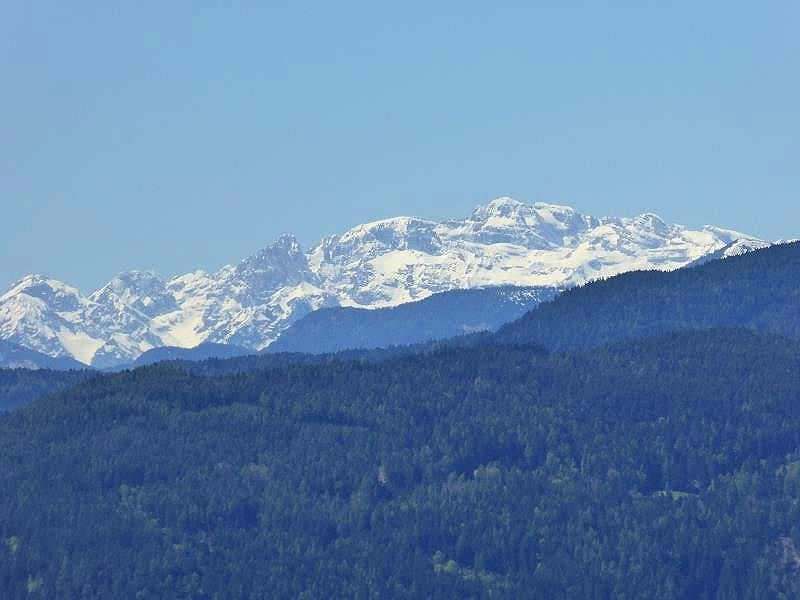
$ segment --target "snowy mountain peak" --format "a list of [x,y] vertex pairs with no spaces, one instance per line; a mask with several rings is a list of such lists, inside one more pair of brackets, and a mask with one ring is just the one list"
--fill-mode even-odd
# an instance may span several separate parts
[[643,213],[634,218],[634,220],[641,223],[645,223],[649,226],[654,228],[662,226],[666,224],[660,216],[654,213]]
[[282,235],[274,242],[253,255],[241,261],[230,274],[231,280],[235,280],[242,291],[251,294],[258,294],[268,291],[273,291],[288,285],[295,285],[307,279],[310,274],[308,260],[295,237],[291,235]]
[[302,251],[300,244],[294,235],[287,233],[282,234],[270,245],[267,247],[274,249],[282,249],[289,254],[294,254],[301,253]]
[[743,233],[738,231],[710,225],[707,225],[703,227],[702,231],[710,234],[721,240],[726,244],[729,244],[740,240],[758,243],[763,243],[763,240]]
[[473,211],[471,215],[470,220],[477,222],[484,222],[493,219],[500,220],[504,220],[509,223],[513,223],[520,219],[524,219],[526,213],[528,215],[535,213],[535,209],[532,205],[528,205],[510,197],[499,197],[484,205],[477,206]]
[[99,301],[112,295],[128,300],[158,296],[165,292],[165,282],[159,275],[150,271],[128,271],[117,274],[105,285],[90,295],[91,301]]
[[58,280],[39,274],[32,274],[24,277],[13,284],[6,293],[0,296],[0,302],[22,294],[39,299],[53,307],[64,311],[77,310],[81,302],[81,294],[77,289]]
[[542,250],[558,247],[568,243],[594,224],[592,217],[585,217],[571,207],[544,203],[527,204],[508,197],[500,197],[486,205],[477,207],[467,220],[453,222],[458,235],[480,244],[506,244],[521,245],[531,250]]
[[339,236],[332,236],[332,238],[344,243],[354,240],[379,239],[385,235],[390,234],[403,236],[420,229],[426,230],[430,230],[436,226],[436,222],[414,217],[402,216],[374,221],[359,225],[352,228]]
[[244,259],[240,264],[251,262],[263,262],[278,257],[289,257],[303,254],[301,246],[295,237],[290,234],[282,234],[273,242],[249,257]]
[[117,274],[108,284],[117,290],[126,289],[143,290],[145,291],[154,288],[159,288],[164,285],[164,281],[157,273],[150,271],[131,270]]
[[472,217],[476,220],[481,220],[493,217],[515,217],[519,215],[526,217],[540,217],[545,221],[549,218],[569,219],[576,215],[577,211],[569,206],[539,202],[528,204],[511,197],[499,197],[486,204],[477,207],[473,210]]
[[44,275],[36,273],[32,273],[24,276],[10,285],[6,293],[9,293],[24,289],[50,280],[50,278]]
[[495,199],[484,205],[479,206],[473,211],[473,215],[482,216],[500,215],[505,216],[512,214],[524,208],[529,206],[511,197],[503,196]]
[[270,344],[295,321],[317,308],[337,305],[370,308],[389,307],[423,298],[442,291],[502,285],[567,287],[630,270],[680,268],[706,257],[720,258],[769,244],[740,232],[709,226],[698,231],[665,222],[651,212],[630,218],[585,216],[569,206],[544,203],[527,204],[511,197],[501,197],[475,209],[467,218],[439,222],[413,217],[396,217],[363,224],[329,237],[305,253],[294,236],[286,234],[240,262],[211,273],[197,271],[165,280],[150,271],[126,271],[87,297],[62,282],[39,275],[24,277],[0,298],[0,338],[55,356],[69,356],[100,367],[132,360],[152,347],[167,346],[193,347],[201,343],[228,343],[259,350]]
[[30,289],[35,289],[44,286],[54,290],[60,289],[63,290],[78,291],[62,282],[42,274],[33,274],[28,274],[12,284],[4,295]]
[[[414,217],[396,217],[359,225],[338,236],[332,236],[323,241],[321,247],[325,261],[334,264],[345,264],[355,256],[362,257],[370,256],[374,258],[387,252],[408,250],[429,253],[435,253],[441,244],[436,231],[438,223]],[[312,256],[317,249],[311,251]]]
[[745,237],[735,239],[716,251],[705,255],[690,263],[687,267],[695,267],[714,260],[723,259],[740,255],[757,250],[769,247],[770,243]]
[[112,311],[118,311],[126,308],[151,318],[168,311],[176,308],[174,299],[167,289],[165,281],[157,274],[151,271],[138,271],[134,270],[120,273],[113,278],[104,286],[90,295],[88,300],[99,306],[103,306]]
[[532,206],[538,211],[544,211],[555,214],[574,214],[577,212],[574,208],[569,206],[551,203],[535,202]]
[[662,220],[661,217],[653,213],[644,213],[633,218],[632,222],[634,226],[647,233],[657,235],[655,236],[668,237],[673,231],[673,227]]

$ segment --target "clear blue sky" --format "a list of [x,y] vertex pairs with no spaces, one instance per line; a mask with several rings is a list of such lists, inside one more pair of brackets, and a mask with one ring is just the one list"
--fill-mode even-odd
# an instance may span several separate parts
[[0,289],[27,272],[42,272],[90,290],[119,271],[132,268],[154,269],[166,275],[234,262],[286,232],[294,232],[305,246],[356,223],[405,213],[435,219],[467,215],[474,206],[499,195],[568,204],[590,214],[629,215],[649,211],[685,225],[720,224],[772,239],[800,236],[800,3],[794,2],[362,2],[289,3],[157,2],[6,2],[0,14]]

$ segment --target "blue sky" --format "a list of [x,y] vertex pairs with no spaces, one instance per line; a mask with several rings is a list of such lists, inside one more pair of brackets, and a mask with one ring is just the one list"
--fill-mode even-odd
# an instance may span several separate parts
[[476,205],[500,195],[572,205],[585,213],[623,215],[654,211],[667,220],[697,227],[712,222],[772,239],[800,236],[800,2],[413,2],[386,3],[233,3],[155,2],[3,3],[0,19],[0,289],[27,272],[44,272],[88,291],[123,269],[154,269],[166,275],[199,268],[213,269],[251,253],[284,232],[294,232],[305,246],[359,222],[403,214],[439,219],[466,215]]

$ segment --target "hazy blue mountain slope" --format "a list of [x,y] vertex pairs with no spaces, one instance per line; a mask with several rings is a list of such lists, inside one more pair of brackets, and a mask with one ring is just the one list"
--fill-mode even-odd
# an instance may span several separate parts
[[381,348],[343,350],[331,353],[321,354],[294,352],[264,352],[257,354],[249,354],[227,358],[209,358],[201,360],[179,359],[160,361],[165,368],[174,368],[193,375],[215,377],[286,368],[295,365],[316,365],[336,363],[376,363],[407,356],[434,352],[446,347],[470,347],[492,342],[491,334],[486,331],[447,339],[419,344]]
[[61,391],[71,386],[85,381],[90,378],[100,376],[97,372],[87,369],[73,370],[29,369],[16,368],[12,369],[0,369],[0,412],[20,407],[47,394]]
[[528,204],[509,198],[497,198],[464,218],[438,222],[411,217],[397,217],[358,225],[340,234],[328,236],[310,249],[303,249],[295,238],[287,234],[245,259],[212,272],[197,271],[165,279],[150,271],[126,271],[88,295],[63,282],[41,275],[24,276],[0,296],[0,338],[54,356],[68,356],[101,369],[128,364],[149,349],[164,346],[191,348],[203,343],[231,344],[259,351],[269,346],[294,323],[316,309],[340,306],[375,309],[421,300],[439,292],[504,285],[569,287],[623,272],[644,269],[675,270],[710,254],[737,251],[766,244],[750,235],[710,226],[697,230],[665,222],[652,213],[629,217],[598,217],[582,214],[570,207],[542,203]]
[[555,287],[529,287],[499,286],[489,288],[443,292],[419,301],[400,305],[396,307],[370,310],[345,307],[322,309],[308,314],[285,332],[267,350],[271,352],[283,352],[329,353],[354,348],[376,348],[423,343],[432,340],[444,339],[479,331],[494,331],[503,324],[515,320],[542,302],[553,299],[559,292]]
[[248,355],[254,353],[252,350],[234,345],[206,343],[192,348],[185,348],[170,346],[158,347],[147,351],[140,356],[131,364],[125,367],[134,368],[165,361],[201,361],[211,359],[222,359]]
[[13,343],[0,340],[0,369],[14,368],[37,369],[43,368],[46,369],[65,370],[74,369],[85,369],[87,366],[67,356],[54,357]]

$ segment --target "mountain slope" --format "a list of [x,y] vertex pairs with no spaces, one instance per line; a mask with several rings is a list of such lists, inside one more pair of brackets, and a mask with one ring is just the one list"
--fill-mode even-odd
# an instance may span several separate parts
[[66,357],[99,367],[105,367],[116,363],[126,356],[136,355],[156,345],[162,345],[163,341],[153,330],[150,316],[140,310],[138,305],[141,297],[145,301],[151,301],[149,296],[132,292],[141,282],[149,280],[151,285],[163,284],[158,276],[132,271],[117,277],[89,297],[84,297],[78,290],[59,281],[42,275],[29,275],[14,284],[10,290],[0,297],[0,338],[57,358]]
[[634,339],[676,330],[724,327],[745,327],[800,338],[800,242],[779,245],[673,272],[633,272],[566,291],[552,302],[541,305],[517,321],[501,327],[495,336],[500,342],[537,343],[551,349],[570,349]]
[[87,366],[69,357],[54,357],[5,341],[0,341],[0,369],[39,369],[62,370],[83,370]]
[[665,223],[652,213],[630,218],[594,217],[580,214],[572,208],[540,203],[528,205],[506,197],[477,208],[468,218],[440,223],[411,217],[401,217],[360,225],[304,251],[291,235],[281,236],[276,242],[238,263],[211,273],[198,271],[165,280],[152,272],[134,271],[122,273],[88,297],[58,280],[36,275],[21,279],[0,298],[0,338],[55,356],[66,356],[103,368],[130,362],[149,349],[163,346],[194,347],[203,343],[233,344],[255,350],[265,349],[298,319],[319,308],[340,306],[375,309],[395,306],[445,291],[503,285],[568,287],[630,270],[679,268],[733,245],[754,246],[764,242],[737,232],[708,226],[699,231]]
[[773,245],[765,242],[749,240],[735,240],[722,248],[699,258],[686,266],[688,268],[699,266],[708,262],[738,256],[752,251],[766,248]]
[[798,598],[800,588],[795,562],[800,482],[800,344],[780,337],[738,330],[675,333],[626,345],[550,355],[519,346],[452,347],[377,363],[347,362],[300,364],[226,377],[195,377],[164,364],[98,378],[0,417],[0,522],[4,527],[0,576],[6,597],[39,597],[258,598]]
[[254,353],[246,348],[228,344],[219,344],[205,343],[192,348],[185,348],[170,346],[163,346],[146,351],[135,360],[131,365],[127,365],[130,369],[165,361],[201,361],[213,358],[221,359],[243,356]]
[[[48,394],[60,391],[99,375],[91,369],[83,368],[79,370],[55,370],[48,368],[0,368],[0,413],[18,408]],[[48,358],[56,361],[63,360]]]
[[468,290],[456,290],[438,293],[416,302],[412,302],[389,308],[369,309],[342,307],[323,309],[310,313],[291,326],[267,349],[272,352],[330,353],[353,348],[376,348],[423,343],[432,340],[444,339],[479,331],[493,331],[503,324],[515,320],[542,302],[553,299],[559,291],[555,288],[498,286]]

